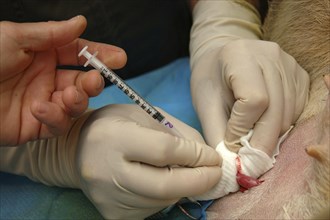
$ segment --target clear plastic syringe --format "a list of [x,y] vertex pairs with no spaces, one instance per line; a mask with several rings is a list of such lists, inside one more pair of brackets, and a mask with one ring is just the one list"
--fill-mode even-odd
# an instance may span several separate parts
[[97,50],[92,56],[87,50],[88,46],[85,46],[78,55],[79,57],[83,55],[87,60],[84,66],[91,65],[96,69],[106,78],[115,85],[121,90],[132,100],[137,104],[148,114],[157,121],[163,125],[173,134],[178,137],[184,137],[173,125],[173,124],[166,120],[165,116],[163,115],[155,108],[145,100],[136,92],[129,86],[115,73],[104,64],[98,59],[96,57],[98,53]]

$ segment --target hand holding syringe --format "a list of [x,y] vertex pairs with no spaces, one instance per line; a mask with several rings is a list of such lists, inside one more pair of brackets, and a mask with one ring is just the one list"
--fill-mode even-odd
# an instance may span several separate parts
[[172,123],[165,119],[165,116],[161,114],[158,110],[151,105],[145,100],[129,86],[115,73],[111,70],[104,64],[100,60],[96,58],[98,52],[95,52],[92,56],[87,50],[88,46],[85,46],[80,52],[78,56],[80,57],[82,55],[88,60],[84,65],[85,67],[90,64],[102,74],[106,78],[115,85],[121,90],[131,99],[137,104],[148,114],[157,121],[163,125],[173,134],[178,137],[183,137],[183,135],[174,127]]

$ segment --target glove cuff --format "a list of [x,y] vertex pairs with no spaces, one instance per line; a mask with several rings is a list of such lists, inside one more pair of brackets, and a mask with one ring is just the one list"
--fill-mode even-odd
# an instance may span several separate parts
[[208,0],[199,1],[194,8],[193,13],[193,25],[191,31],[190,47],[191,67],[193,67],[195,60],[199,59],[201,55],[208,51],[221,47],[230,41],[241,38],[252,39],[258,39],[262,38],[261,19],[257,10],[249,3],[244,0],[220,1]]
[[58,166],[57,169],[53,168],[54,172],[53,175],[59,177],[60,184],[64,183],[66,187],[80,188],[80,181],[79,174],[77,168],[77,164],[76,166],[77,161],[76,157],[79,146],[80,133],[83,126],[93,111],[88,111],[83,115],[75,120],[69,131],[65,135],[58,138],[57,148],[58,153],[53,155],[57,155]]
[[76,188],[80,188],[80,184],[76,164],[76,151],[78,147],[78,142],[81,128],[90,114],[89,111],[82,116],[75,120],[69,131],[65,135],[55,138],[32,141],[20,146],[12,147],[0,147],[0,153],[1,157],[0,164],[0,170],[3,171],[19,175],[24,175],[34,181],[40,182],[47,185]]

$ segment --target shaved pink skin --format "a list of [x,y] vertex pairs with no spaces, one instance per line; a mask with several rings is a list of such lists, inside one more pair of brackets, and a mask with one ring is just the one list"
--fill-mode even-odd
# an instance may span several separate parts
[[[281,212],[283,212],[283,204],[291,200],[294,195],[302,194],[307,191],[306,177],[303,170],[312,162],[312,158],[306,154],[305,149],[308,145],[317,143],[317,128],[319,125],[318,117],[313,117],[302,124],[296,127],[282,145],[280,152],[274,167],[260,178],[265,181],[263,183],[244,192],[237,192],[224,197],[216,201],[208,210],[209,214],[208,219],[231,219],[235,218],[244,219],[274,219]],[[240,177],[245,183],[246,179]]]

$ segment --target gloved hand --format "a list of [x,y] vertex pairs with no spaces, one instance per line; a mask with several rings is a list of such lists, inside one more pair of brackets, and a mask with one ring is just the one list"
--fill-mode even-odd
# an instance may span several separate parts
[[142,219],[174,203],[183,197],[194,196],[205,192],[211,188],[218,182],[221,175],[221,159],[215,150],[204,144],[203,139],[197,131],[165,113],[164,114],[186,138],[179,138],[167,133],[163,126],[158,123],[135,105],[112,105],[86,114],[77,120],[67,134],[59,138],[32,142],[20,147],[5,147],[0,149],[1,155],[1,170],[8,172],[25,175],[35,180],[51,185],[81,188],[86,195],[106,219]]
[[264,152],[271,157],[279,138],[299,117],[308,99],[309,83],[308,74],[299,65],[292,56],[286,53],[275,43],[260,40],[262,36],[260,17],[256,9],[244,0],[220,1],[202,0],[197,3],[193,12],[193,26],[191,32],[191,66],[192,70],[191,89],[193,103],[201,123],[206,141],[210,146],[215,147],[224,139],[226,147],[237,154],[241,146],[239,137],[246,136],[251,129],[255,130],[250,140],[251,146]]

